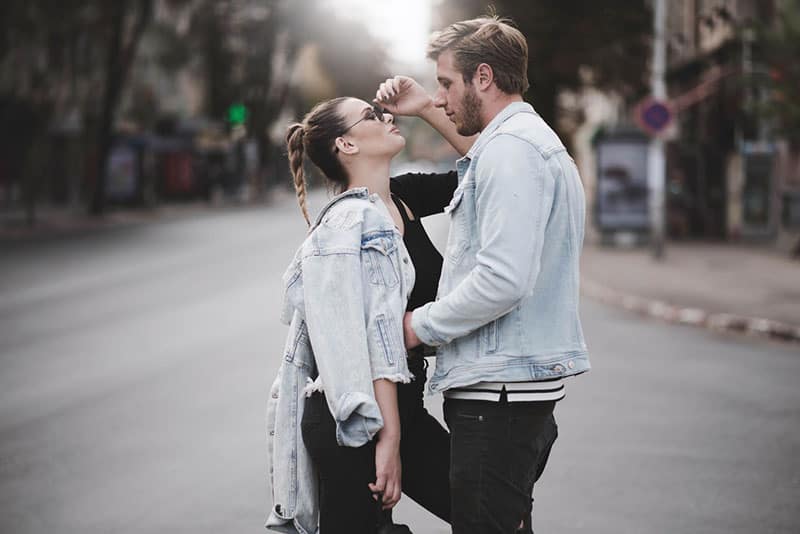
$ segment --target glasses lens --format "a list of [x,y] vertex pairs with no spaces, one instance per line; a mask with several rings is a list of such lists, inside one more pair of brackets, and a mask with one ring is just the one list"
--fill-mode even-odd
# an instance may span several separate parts
[[374,104],[372,109],[376,119],[381,122],[384,122],[384,114],[383,110],[379,105],[375,104]]

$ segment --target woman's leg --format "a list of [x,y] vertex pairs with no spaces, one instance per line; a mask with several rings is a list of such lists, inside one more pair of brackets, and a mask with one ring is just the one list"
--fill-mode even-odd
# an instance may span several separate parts
[[401,451],[403,492],[423,507],[444,521],[450,522],[450,491],[449,478],[450,456],[450,434],[424,407],[424,389],[427,376],[425,358],[417,358],[409,358],[409,368],[415,375],[415,380],[408,384],[398,384],[398,393],[401,418]]
[[375,481],[375,449],[373,441],[359,448],[340,447],[335,440],[335,423],[329,411],[323,394],[316,393],[306,400],[304,415],[301,426],[303,439],[318,472],[320,487],[320,531],[326,534],[372,534],[376,533],[377,506],[368,487],[368,483]]

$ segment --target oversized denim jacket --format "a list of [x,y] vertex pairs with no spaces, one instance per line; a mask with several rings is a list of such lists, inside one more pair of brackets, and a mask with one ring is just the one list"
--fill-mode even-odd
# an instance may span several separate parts
[[268,458],[273,504],[266,527],[282,532],[312,534],[318,530],[318,487],[316,473],[303,442],[300,425],[306,396],[317,390],[324,390],[330,411],[336,422],[336,439],[340,446],[358,447],[370,441],[384,424],[374,394],[373,381],[382,377],[397,382],[409,382],[412,376],[407,367],[402,324],[403,313],[414,284],[414,269],[400,234],[381,199],[363,187],[336,196],[321,211],[310,233],[298,250],[284,276],[285,295],[282,321],[290,325],[280,369],[271,389],[267,408]]
[[584,193],[577,167],[557,136],[528,103],[511,103],[489,123],[466,155],[457,162],[459,184],[446,211],[452,217],[437,300],[413,311],[412,328],[424,343],[438,347],[435,372],[429,384],[432,392],[484,381],[530,381],[566,376],[586,371],[590,367],[579,315],[579,258],[584,237],[585,207]]

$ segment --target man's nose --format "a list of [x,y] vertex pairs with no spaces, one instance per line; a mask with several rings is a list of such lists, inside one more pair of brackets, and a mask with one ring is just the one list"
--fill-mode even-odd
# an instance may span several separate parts
[[390,113],[386,112],[383,113],[383,118],[384,122],[391,124],[394,124],[395,120],[394,116]]
[[446,103],[446,99],[444,98],[443,93],[441,90],[437,90],[437,91],[434,96],[433,101],[434,106],[437,107],[441,108],[445,107]]

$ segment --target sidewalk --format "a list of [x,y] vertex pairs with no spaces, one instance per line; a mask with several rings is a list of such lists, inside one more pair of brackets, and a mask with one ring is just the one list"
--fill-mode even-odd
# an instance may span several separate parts
[[736,331],[793,341],[800,341],[800,262],[779,255],[769,249],[743,245],[669,242],[666,247],[665,259],[655,262],[647,248],[628,249],[586,245],[582,257],[582,289],[586,296],[667,321],[702,326],[714,329]]

